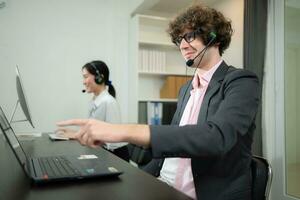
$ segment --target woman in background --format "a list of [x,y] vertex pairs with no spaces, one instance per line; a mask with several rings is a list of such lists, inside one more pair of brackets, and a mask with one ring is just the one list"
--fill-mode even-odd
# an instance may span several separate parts
[[[115,124],[121,123],[120,111],[119,106],[115,98],[116,97],[116,93],[111,81],[109,79],[109,70],[107,66],[104,62],[99,60],[100,61],[93,61],[86,64],[82,67],[83,83],[85,86],[85,90],[82,92],[93,93],[93,97],[90,103],[88,115],[88,118],[98,119],[99,120]],[[127,143],[121,142],[123,143],[105,143],[104,148],[121,158],[129,162],[129,154],[127,146]],[[71,139],[75,138],[74,137],[75,131],[70,129],[63,128],[59,129],[60,134]]]

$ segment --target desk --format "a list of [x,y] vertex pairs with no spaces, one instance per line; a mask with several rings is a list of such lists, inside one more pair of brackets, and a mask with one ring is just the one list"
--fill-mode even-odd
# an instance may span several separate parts
[[104,178],[84,181],[63,183],[53,183],[41,186],[34,185],[30,184],[30,180],[26,177],[4,137],[0,130],[0,199],[7,200],[92,200],[96,199],[107,200],[111,199],[116,200],[122,199],[131,200],[137,199],[138,200],[169,200],[167,199],[177,200],[189,199],[187,196],[139,169],[120,159],[114,155],[103,149],[93,149],[82,146],[75,141],[59,141],[53,142],[49,140],[47,134],[30,141],[21,141],[25,150],[29,155],[38,156],[48,156],[62,154],[70,155],[79,154],[93,154],[106,159],[108,163],[125,172],[117,178]]

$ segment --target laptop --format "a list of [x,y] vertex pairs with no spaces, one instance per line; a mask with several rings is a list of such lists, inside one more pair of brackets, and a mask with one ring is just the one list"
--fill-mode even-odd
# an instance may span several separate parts
[[16,136],[14,131],[10,125],[0,105],[0,127],[12,150],[23,170],[30,179],[35,183],[44,183],[56,181],[66,181],[87,179],[94,178],[104,177],[109,176],[116,177],[123,173],[113,166],[108,166],[104,161],[99,159],[97,155],[64,155],[44,157],[30,157],[26,154]]

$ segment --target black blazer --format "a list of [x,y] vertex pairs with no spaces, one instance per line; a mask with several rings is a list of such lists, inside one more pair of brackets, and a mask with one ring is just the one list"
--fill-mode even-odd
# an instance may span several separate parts
[[150,126],[151,138],[151,151],[154,159],[143,169],[158,177],[165,157],[178,157],[191,158],[192,171],[193,175],[197,198],[201,200],[226,200],[241,199],[246,200],[251,198],[251,173],[250,169],[251,157],[251,147],[255,125],[255,118],[259,103],[259,85],[257,76],[253,73],[245,70],[227,66],[223,61],[214,74],[210,82],[201,106],[197,124],[193,125],[178,126],[185,107],[190,96],[191,84],[187,83],[180,89],[177,107],[171,125],[154,126]]

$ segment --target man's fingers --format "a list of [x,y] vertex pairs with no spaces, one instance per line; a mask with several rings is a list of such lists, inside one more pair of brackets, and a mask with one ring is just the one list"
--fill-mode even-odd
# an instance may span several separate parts
[[64,133],[68,131],[70,131],[70,129],[62,127],[58,127],[54,132],[57,134]]
[[84,126],[88,121],[88,119],[72,119],[70,120],[62,121],[57,123],[57,126],[63,127],[64,126]]
[[59,127],[55,130],[55,132],[60,131],[65,131],[69,128]]
[[93,146],[98,146],[99,147],[103,145],[104,143],[98,140],[96,140],[93,142]]

